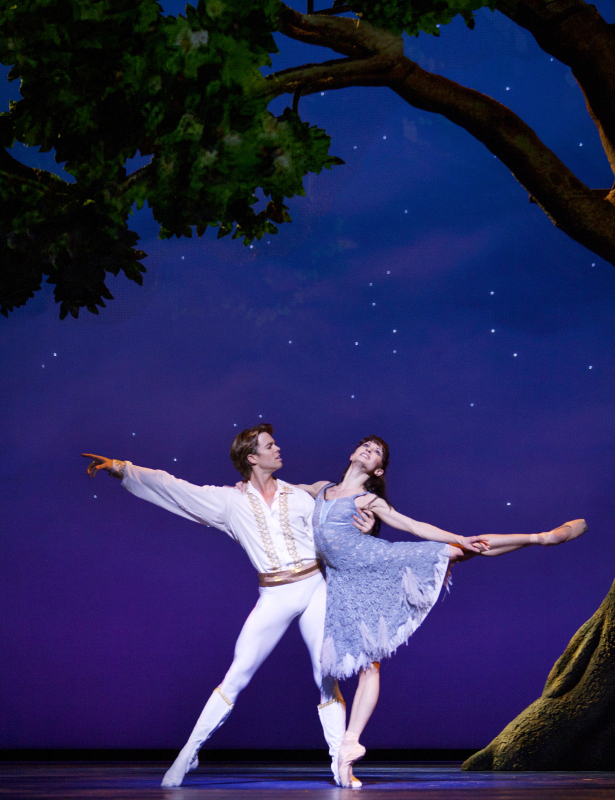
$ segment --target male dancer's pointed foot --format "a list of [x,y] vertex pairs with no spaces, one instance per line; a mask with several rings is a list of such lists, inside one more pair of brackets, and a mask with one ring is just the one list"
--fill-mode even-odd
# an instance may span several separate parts
[[187,742],[182,749],[171,767],[165,774],[161,784],[165,788],[177,787],[181,785],[186,774],[190,771],[198,767],[198,752],[204,743],[224,722],[231,712],[233,705],[218,687],[209,698],[194,727]]
[[352,764],[364,756],[366,751],[365,747],[360,744],[358,740],[344,741],[340,748],[338,756],[338,769],[340,784],[343,788],[359,788],[362,783],[353,777],[352,770]]
[[548,546],[557,545],[575,539],[587,531],[588,527],[584,519],[576,519],[568,522],[548,532],[541,534],[542,540],[542,544]]
[[198,749],[195,744],[188,743],[182,749],[172,765],[165,774],[160,786],[167,788],[180,787],[188,771],[195,769],[198,765]]

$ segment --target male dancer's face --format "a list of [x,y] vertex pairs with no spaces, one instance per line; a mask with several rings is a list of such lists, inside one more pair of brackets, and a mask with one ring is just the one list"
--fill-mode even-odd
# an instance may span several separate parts
[[262,471],[272,473],[282,466],[282,460],[280,456],[280,449],[276,444],[272,436],[266,432],[261,432],[259,435],[256,453],[248,456],[248,460],[253,466],[261,469]]

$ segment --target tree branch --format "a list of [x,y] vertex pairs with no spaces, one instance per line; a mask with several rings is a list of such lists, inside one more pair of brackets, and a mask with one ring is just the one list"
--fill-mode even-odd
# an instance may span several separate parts
[[[553,222],[571,237],[615,265],[615,207],[610,200],[586,187],[540,139],[530,127],[508,108],[488,96],[426,71],[400,53],[396,43],[401,40],[364,22],[357,27],[352,19],[307,17],[284,7],[285,23],[282,30],[288,36],[350,54],[367,51],[367,55],[292,68],[269,76],[267,80],[273,95],[300,90],[302,94],[351,86],[388,86],[414,107],[443,115],[478,139],[505,164]],[[578,0],[553,0],[557,2],[578,2]],[[382,40],[383,52],[377,47]]]
[[118,193],[125,193],[134,188],[138,183],[147,183],[149,177],[149,173],[151,173],[151,162],[140,167],[125,178],[125,179],[122,183],[118,185]]
[[585,97],[588,110],[599,131],[603,145],[613,172],[615,172],[615,25],[608,25],[593,6],[581,0],[497,0],[496,8],[517,24],[529,31],[543,50],[570,67]]
[[442,77],[426,72],[407,58],[391,74],[388,85],[414,107],[441,114],[466,130],[483,144],[506,165],[554,223],[571,237],[615,265],[615,206],[584,185],[538,137],[530,127],[507,107],[487,96]]
[[357,19],[319,15],[304,15],[283,4],[278,21],[280,32],[291,38],[308,43],[329,48],[334,51],[352,58],[367,58],[375,54],[397,57],[403,56],[403,41],[401,37]]
[[62,179],[52,173],[45,170],[30,167],[20,162],[16,159],[4,148],[0,147],[0,170],[22,181],[24,180],[33,181],[51,188],[57,188],[59,184],[56,182],[65,183]]
[[387,86],[390,73],[397,61],[379,55],[361,60],[347,59],[337,59],[317,64],[307,64],[300,67],[287,69],[267,76],[267,93],[274,97],[300,89],[302,96],[320,91],[338,89],[353,86]]

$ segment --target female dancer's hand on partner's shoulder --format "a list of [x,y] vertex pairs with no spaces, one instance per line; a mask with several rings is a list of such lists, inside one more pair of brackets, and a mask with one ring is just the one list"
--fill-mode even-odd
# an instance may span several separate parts
[[330,481],[318,481],[310,485],[304,484],[289,484],[304,491],[305,491],[309,494],[314,498],[316,498],[318,494],[325,486],[329,485]]
[[108,458],[93,454],[86,453],[82,453],[82,457],[90,458],[91,460],[87,467],[87,471],[90,478],[96,477],[97,472],[101,470],[111,471],[113,466],[113,459]]

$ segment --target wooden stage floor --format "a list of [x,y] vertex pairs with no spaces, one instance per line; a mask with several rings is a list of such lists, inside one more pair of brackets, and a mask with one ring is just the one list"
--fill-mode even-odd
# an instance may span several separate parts
[[189,775],[181,788],[161,789],[160,781],[169,763],[151,762],[5,762],[0,765],[0,800],[198,800],[229,800],[240,797],[244,800],[324,800],[366,796],[370,800],[558,800],[598,800],[615,798],[615,772],[487,773],[461,773],[460,763],[374,763],[364,762],[356,765],[356,773],[364,783],[361,790],[345,790],[335,787],[325,765],[237,763],[207,764]]

